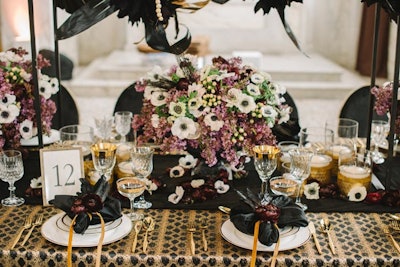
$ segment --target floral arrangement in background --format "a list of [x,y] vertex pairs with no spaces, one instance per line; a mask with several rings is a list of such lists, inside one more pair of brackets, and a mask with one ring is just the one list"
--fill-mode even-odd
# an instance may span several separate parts
[[[37,134],[37,125],[34,104],[34,87],[32,75],[32,63],[27,55],[27,51],[21,48],[13,48],[4,52],[0,52],[0,97],[1,101],[0,106],[0,148],[7,147],[18,148],[20,145],[20,139],[30,139]],[[44,59],[39,53],[37,60],[41,114],[42,128],[43,134],[50,134],[51,128],[51,121],[57,109],[55,103],[49,98],[54,94],[58,92],[58,80],[40,73],[41,68],[50,65],[48,60]]]
[[[385,115],[390,114],[392,101],[393,83],[394,82],[385,82],[382,87],[374,86],[376,87],[371,88],[371,93],[375,98],[374,109],[378,115]],[[399,134],[400,134],[400,105],[398,105],[397,108],[397,113],[395,122],[395,126],[394,133]]]
[[220,159],[235,168],[241,165],[246,156],[255,144],[276,144],[276,139],[271,130],[274,125],[285,122],[289,119],[291,107],[284,104],[285,99],[280,96],[286,92],[285,88],[273,82],[269,74],[255,70],[252,66],[241,65],[241,58],[225,59],[221,57],[214,58],[211,65],[207,65],[200,69],[196,68],[196,58],[192,56],[185,56],[180,63],[163,72],[160,68],[156,68],[147,78],[137,81],[135,85],[137,91],[144,92],[143,106],[140,114],[136,114],[133,119],[132,126],[134,130],[142,132],[137,139],[138,143],[153,142],[159,146],[162,151],[197,151],[209,166],[215,165]]

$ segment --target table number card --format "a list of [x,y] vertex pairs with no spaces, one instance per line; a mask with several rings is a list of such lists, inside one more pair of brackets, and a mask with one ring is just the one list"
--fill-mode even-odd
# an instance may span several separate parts
[[53,199],[55,195],[76,195],[76,193],[80,191],[81,185],[79,178],[84,177],[83,156],[81,148],[52,148],[50,149],[46,148],[40,150],[40,157],[41,173],[43,180],[43,205],[46,206],[50,205],[49,201]]

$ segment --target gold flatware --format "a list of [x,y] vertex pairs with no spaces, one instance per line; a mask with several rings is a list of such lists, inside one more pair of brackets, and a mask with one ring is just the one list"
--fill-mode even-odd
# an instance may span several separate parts
[[389,238],[398,252],[400,253],[400,247],[398,243],[394,238],[387,227],[384,227],[384,232]]
[[132,250],[131,248],[132,253],[135,253],[136,248],[137,244],[137,241],[138,235],[141,229],[143,224],[142,221],[137,221],[134,226],[135,236],[134,234],[134,239],[132,243]]
[[393,230],[397,232],[400,231],[400,221],[396,220],[391,220],[390,222],[390,226]]
[[320,230],[325,233],[327,234],[329,245],[333,255],[337,254],[336,253],[334,244],[330,234],[331,228],[332,230],[331,225],[328,219],[321,219],[320,224]]
[[187,230],[189,234],[190,249],[193,256],[194,254],[195,256],[196,252],[194,238],[194,233],[196,232],[196,228],[194,224],[193,223],[189,223],[188,228],[187,226]]
[[204,251],[207,251],[208,249],[208,245],[205,232],[206,232],[207,228],[208,228],[207,221],[204,219],[202,220],[198,223],[199,228],[201,231],[202,236],[203,246]]
[[323,254],[322,253],[321,247],[316,234],[316,229],[314,224],[311,220],[308,225],[308,227],[312,236],[313,236],[314,242],[316,246],[317,250],[319,254]]
[[21,237],[23,232],[31,227],[32,221],[32,220],[31,216],[27,216],[25,219],[24,224],[20,229],[18,234],[17,235],[17,236],[14,241],[11,247],[12,250],[18,242]]
[[143,221],[143,225],[146,229],[144,238],[143,243],[143,252],[145,253],[147,252],[148,242],[148,236],[149,232],[153,231],[155,226],[155,222],[153,218],[151,217],[145,217]]
[[29,238],[33,231],[35,227],[41,225],[43,220],[43,216],[42,214],[37,216],[35,221],[33,222],[32,226],[29,231],[27,235],[25,237],[21,245],[22,246],[24,246],[26,242]]
[[218,209],[223,212],[227,214],[230,214],[231,209],[227,207],[223,206],[218,206]]

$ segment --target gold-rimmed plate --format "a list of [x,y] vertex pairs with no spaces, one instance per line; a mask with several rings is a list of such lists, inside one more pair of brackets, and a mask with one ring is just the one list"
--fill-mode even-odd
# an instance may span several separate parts
[[[307,242],[310,238],[310,233],[307,227],[286,227],[280,230],[280,240],[279,251],[290,250],[301,246]],[[230,243],[236,246],[250,250],[252,250],[253,244],[253,236],[240,232],[234,225],[231,220],[227,220],[222,224],[221,229],[221,234],[224,239]],[[269,252],[273,252],[275,248],[275,244],[270,245],[272,246],[267,246],[259,242],[258,241],[257,249],[258,251]]]
[[[47,240],[55,244],[63,246],[68,246],[69,230],[65,232],[65,226],[68,222],[69,218],[64,212],[55,215],[50,218],[42,225],[41,232],[42,236]],[[126,215],[122,215],[120,218],[112,222],[107,223],[103,244],[104,245],[118,241],[128,235],[132,229],[132,222]],[[72,247],[97,247],[101,233],[101,225],[90,225],[84,234],[73,233]]]

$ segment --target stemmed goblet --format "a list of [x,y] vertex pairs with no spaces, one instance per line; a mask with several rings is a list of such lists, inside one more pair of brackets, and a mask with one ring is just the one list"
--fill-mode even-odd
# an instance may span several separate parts
[[269,192],[268,185],[268,181],[273,173],[277,167],[277,163],[278,157],[280,153],[280,149],[278,147],[269,145],[257,145],[253,147],[254,159],[254,165],[257,172],[262,183],[261,186],[261,194],[263,195]]
[[135,210],[134,202],[135,198],[143,194],[145,190],[146,186],[144,182],[142,180],[132,177],[123,177],[125,178],[118,179],[116,183],[117,189],[120,194],[130,199],[130,206],[131,212],[129,215],[129,219],[130,217],[131,221],[136,221],[141,220],[145,217],[143,216],[145,215],[136,213]]
[[[146,185],[145,178],[146,180],[153,170],[153,157],[154,149],[150,147],[144,146],[140,146],[138,147],[133,147],[131,155],[132,167],[133,172],[138,178],[143,180]],[[150,208],[153,204],[150,202],[145,200],[143,193],[138,201],[134,203],[135,208],[146,209]]]
[[384,141],[388,133],[388,122],[387,122],[383,120],[372,120],[371,125],[371,139],[373,140],[374,144],[374,150],[372,153],[372,159],[376,164],[380,164],[384,162],[384,158],[382,154],[382,153],[379,152],[379,148],[380,144]]
[[117,132],[121,135],[121,143],[127,142],[126,141],[126,136],[130,131],[131,127],[131,123],[133,115],[132,112],[128,111],[117,111],[119,112],[115,112],[114,116],[115,124],[115,128]]
[[15,187],[14,183],[22,178],[24,174],[22,155],[20,151],[14,150],[5,150],[0,153],[0,179],[4,181],[9,183],[9,187],[10,195],[8,198],[1,200],[2,205],[7,206],[17,206],[21,205],[26,201],[22,198],[15,196],[15,191],[16,187]]
[[297,148],[289,151],[290,159],[291,159],[290,170],[291,177],[296,181],[298,185],[297,188],[297,192],[296,199],[295,203],[299,206],[304,210],[308,209],[307,205],[301,202],[300,193],[303,182],[308,178],[311,172],[311,160],[314,154],[312,151],[306,148]]
[[93,164],[95,168],[102,176],[106,176],[107,173],[114,167],[116,160],[116,151],[117,147],[115,144],[109,143],[96,143],[91,146],[91,148]]

